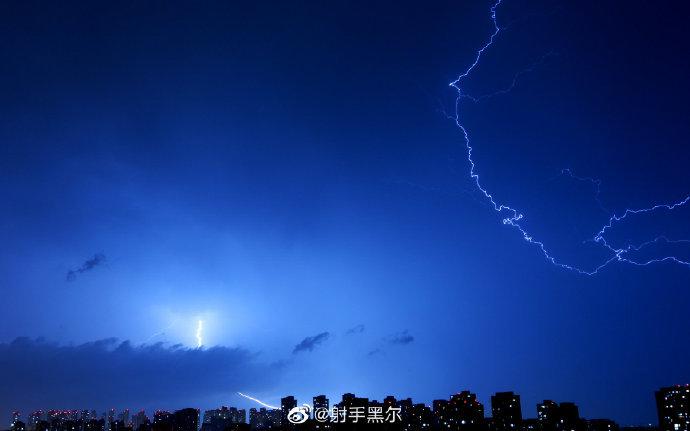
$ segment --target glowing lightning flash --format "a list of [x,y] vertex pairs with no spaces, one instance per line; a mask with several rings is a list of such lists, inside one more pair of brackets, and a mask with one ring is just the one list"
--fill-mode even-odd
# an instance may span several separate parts
[[263,401],[242,393],[241,392],[237,392],[237,394],[245,398],[255,402],[264,407],[272,409],[279,409],[280,407],[273,406],[263,402]]
[[197,344],[197,348],[201,348],[203,344],[202,334],[203,330],[203,322],[202,320],[198,320],[196,332],[195,337],[196,335]]
[[[664,241],[668,243],[687,243],[689,240],[669,240],[664,237],[658,237],[638,245],[628,245],[624,247],[617,248],[609,244],[604,235],[616,223],[624,221],[627,217],[664,210],[671,211],[687,204],[690,200],[690,196],[672,204],[658,204],[647,208],[635,209],[626,209],[622,215],[612,214],[607,223],[593,236],[593,241],[611,252],[611,256],[591,270],[584,269],[557,261],[555,257],[549,253],[544,243],[534,238],[520,223],[524,215],[517,210],[507,205],[497,203],[492,194],[487,191],[481,184],[472,155],[473,149],[470,143],[469,135],[460,118],[461,106],[461,101],[467,99],[477,102],[487,98],[506,93],[514,88],[521,73],[516,75],[510,87],[485,96],[473,97],[463,92],[461,84],[479,64],[481,58],[484,53],[494,42],[501,30],[496,17],[496,10],[504,0],[497,0],[490,9],[490,16],[493,26],[493,30],[487,42],[478,49],[472,64],[449,85],[457,91],[454,116],[449,116],[463,134],[470,168],[469,173],[477,188],[490,203],[496,212],[505,216],[502,221],[504,225],[510,226],[518,230],[525,241],[538,247],[548,261],[559,267],[585,275],[594,275],[612,262],[622,262],[639,266],[644,266],[660,262],[672,262],[686,266],[690,268],[690,262],[674,256],[659,257],[643,261],[636,261],[626,256],[630,252],[638,251],[646,246]],[[576,179],[590,181],[596,186],[598,202],[599,186],[598,180],[576,177],[567,169],[564,173]]]

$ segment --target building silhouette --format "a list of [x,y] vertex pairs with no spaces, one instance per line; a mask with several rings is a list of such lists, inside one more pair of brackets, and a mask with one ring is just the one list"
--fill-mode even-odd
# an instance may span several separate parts
[[[111,429],[111,425],[115,420],[115,413],[116,415],[115,409],[110,409],[108,412],[108,414],[106,422],[106,427],[108,431],[115,431]],[[50,411],[49,414],[51,413]]]
[[291,410],[297,406],[297,402],[294,396],[287,396],[281,399],[281,418],[280,422],[283,427],[292,428],[291,424],[288,419],[289,414]]
[[324,395],[319,395],[314,397],[313,398],[313,409],[314,411],[319,410],[324,410],[328,411],[330,406],[329,405],[329,399]]
[[406,431],[415,431],[417,430],[421,431],[434,429],[436,425],[436,419],[433,412],[429,407],[422,403],[417,403],[408,407],[402,416],[403,418],[402,428]]
[[556,427],[559,421],[559,407],[557,403],[551,400],[545,400],[537,405],[537,418],[540,429],[547,431],[551,431],[556,430]]
[[18,411],[13,411],[11,420],[10,425],[10,430],[13,431],[25,431],[26,427],[26,424],[22,421],[20,419],[22,414]]
[[[312,419],[314,419],[314,431],[326,431],[334,429],[330,421],[330,408],[329,399],[324,395],[319,395],[314,397],[313,398],[313,406]],[[321,419],[328,418],[324,421],[317,421],[317,418]]]
[[246,424],[246,411],[243,409],[238,409],[234,407],[229,407],[223,406],[219,409],[208,410],[204,412],[203,420],[201,428],[202,431],[224,431],[227,429],[236,428],[235,425],[240,424]]
[[187,408],[175,411],[173,417],[173,431],[198,431],[199,427],[199,410],[192,408]]
[[538,428],[543,431],[587,431],[587,422],[580,418],[578,406],[571,402],[562,402],[559,404],[551,400],[545,400],[537,405],[538,423]]
[[130,416],[129,409],[124,409],[118,416],[118,420],[120,421],[126,426],[130,425]]
[[690,385],[675,385],[677,386],[664,387],[655,392],[659,427],[660,431],[688,431],[690,428]]
[[249,414],[249,425],[252,430],[275,430],[280,429],[282,411],[279,409],[271,409],[261,408],[257,410],[256,408],[251,408]]
[[452,429],[453,422],[448,407],[448,400],[439,399],[433,401],[432,405],[433,411],[437,421],[438,428],[443,431]]
[[466,391],[452,395],[449,401],[448,406],[452,420],[453,426],[451,429],[466,430],[475,430],[480,429],[484,423],[484,407],[482,403],[478,401],[476,394]]
[[132,418],[132,427],[133,431],[148,431],[151,426],[149,419],[143,409],[135,414]]
[[11,417],[11,425],[20,420],[21,416],[21,412],[17,411],[13,411]]
[[35,431],[39,421],[44,420],[45,420],[47,416],[46,415],[42,410],[35,410],[28,416],[27,427],[29,431]]
[[497,431],[511,431],[519,429],[522,423],[522,413],[521,409],[520,396],[512,392],[498,392],[491,397],[492,419],[492,427]]
[[174,418],[173,414],[167,411],[163,410],[157,410],[154,414],[152,428],[153,431],[173,431]]

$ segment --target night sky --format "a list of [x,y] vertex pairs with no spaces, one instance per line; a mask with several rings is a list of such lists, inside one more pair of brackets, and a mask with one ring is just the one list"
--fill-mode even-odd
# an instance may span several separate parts
[[[472,61],[493,30],[488,2],[77,2],[8,1],[0,3],[0,194],[0,282],[3,310],[0,319],[0,417],[5,425],[11,409],[118,408],[256,406],[236,395],[238,390],[273,404],[288,393],[305,402],[322,392],[337,400],[344,391],[381,400],[387,394],[428,402],[470,388],[486,405],[495,391],[513,390],[522,395],[524,417],[534,417],[538,400],[576,401],[584,418],[609,417],[623,424],[655,423],[654,389],[690,380],[690,266],[669,262],[640,266],[614,262],[592,277],[556,267],[497,215],[471,180],[462,134],[451,119],[456,93],[449,85]],[[590,240],[614,212],[683,200],[690,192],[688,11],[686,2],[542,2],[505,0],[496,13],[503,30],[464,84],[465,92],[478,96],[516,85],[510,92],[460,106],[482,183],[498,201],[521,209],[525,225],[560,261],[591,269],[611,255]],[[690,239],[690,205],[633,217],[615,226],[606,238],[621,247],[662,236],[671,240]],[[690,260],[689,244],[660,241],[636,255],[643,260],[669,255]],[[202,320],[202,348],[197,348],[197,325]],[[582,180],[561,174],[566,168]]]

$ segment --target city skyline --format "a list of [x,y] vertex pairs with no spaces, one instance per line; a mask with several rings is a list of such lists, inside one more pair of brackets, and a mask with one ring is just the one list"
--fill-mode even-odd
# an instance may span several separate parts
[[[649,431],[672,431],[685,430],[690,424],[690,384],[662,387],[654,392],[658,420],[658,424],[620,424],[611,418],[588,418],[584,416],[575,402],[544,399],[536,405],[532,412],[524,415],[526,406],[522,405],[520,395],[512,391],[497,392],[491,395],[489,404],[486,408],[472,391],[464,390],[451,395],[449,399],[435,399],[429,403],[414,403],[411,398],[397,398],[391,395],[384,396],[381,402],[373,399],[358,397],[352,393],[345,393],[339,402],[331,404],[330,398],[325,395],[315,395],[310,403],[305,403],[292,396],[281,397],[279,406],[269,406],[261,400],[242,394],[244,398],[254,400],[254,408],[242,408],[223,406],[202,411],[194,408],[183,408],[174,412],[162,409],[154,409],[151,421],[143,408],[132,415],[129,408],[119,411],[113,408],[99,414],[94,409],[39,409],[27,414],[25,423],[19,411],[12,411],[10,431],[58,431],[55,424],[49,430],[41,429],[39,421],[46,424],[79,421],[84,424],[91,421],[103,420],[104,431],[115,431],[110,424],[118,422],[132,431],[148,431],[148,427],[172,417],[179,412],[196,412],[196,427],[206,431],[224,431],[227,424],[251,424],[253,429],[269,426],[295,425],[287,419],[292,410],[305,405],[309,406],[308,417],[312,422],[339,423],[336,417],[339,410],[359,406],[396,406],[402,408],[401,413],[406,418],[412,411],[422,415],[425,408],[434,415],[434,427],[451,428],[462,425],[474,425],[474,420],[493,431],[505,431],[522,429],[526,431],[545,430],[545,424],[556,428],[560,416],[568,417],[568,422],[573,431],[584,429],[602,431],[616,429],[620,426],[631,428],[638,427],[649,427]],[[471,408],[464,413],[449,409],[453,403]],[[329,413],[318,420],[316,413],[319,409]],[[91,427],[80,431],[98,431]],[[452,418],[455,414],[464,419]],[[538,423],[542,423],[541,428],[536,427]]]

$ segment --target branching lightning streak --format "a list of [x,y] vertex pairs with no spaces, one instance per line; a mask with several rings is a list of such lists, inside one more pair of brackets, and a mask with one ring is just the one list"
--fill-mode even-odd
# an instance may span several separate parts
[[[470,167],[469,173],[477,188],[490,203],[496,212],[505,216],[502,221],[504,225],[510,226],[518,230],[525,241],[538,247],[546,259],[554,265],[584,275],[594,275],[613,262],[622,262],[638,266],[646,266],[654,263],[665,262],[672,262],[686,266],[690,268],[690,262],[675,256],[665,256],[639,261],[627,257],[628,253],[638,251],[647,246],[664,241],[670,243],[684,243],[690,241],[684,240],[671,241],[661,236],[635,246],[631,245],[618,248],[611,245],[606,239],[604,235],[613,225],[622,221],[631,216],[665,210],[670,211],[687,204],[690,200],[690,196],[672,204],[657,204],[650,207],[637,209],[627,209],[620,215],[615,214],[611,215],[608,221],[593,237],[593,241],[611,251],[611,256],[592,269],[586,269],[560,262],[549,252],[543,242],[535,239],[519,222],[524,218],[522,213],[507,205],[498,203],[487,189],[482,186],[472,155],[473,151],[468,132],[461,120],[461,100],[468,99],[477,102],[487,98],[507,93],[514,88],[520,75],[534,69],[532,67],[515,75],[511,85],[507,88],[485,96],[474,97],[463,92],[461,84],[479,64],[484,52],[492,46],[501,29],[498,24],[496,12],[503,0],[498,0],[490,7],[490,16],[493,26],[493,30],[488,40],[477,51],[473,61],[468,68],[453,81],[449,85],[457,91],[457,96],[455,102],[455,115],[450,117],[463,134],[468,160]],[[590,178],[576,177],[569,169],[562,172],[578,180],[592,182],[596,188],[598,202],[600,181]]]
[[609,213],[603,204],[600,199],[601,189],[601,180],[595,178],[589,177],[584,177],[578,176],[573,173],[571,169],[567,168],[566,169],[562,169],[561,174],[569,177],[577,181],[583,182],[587,182],[591,183],[594,189],[595,193],[595,199],[599,206],[602,211]]
[[237,394],[245,398],[255,402],[264,407],[272,409],[279,409],[280,407],[273,406],[266,403],[260,400],[240,392],[237,392]]
[[468,94],[460,94],[460,97],[471,100],[476,103],[478,103],[491,98],[511,92],[517,85],[520,78],[524,75],[534,71],[539,66],[545,63],[548,58],[556,55],[557,54],[551,51],[545,54],[537,61],[532,64],[528,67],[518,72],[514,75],[510,85],[505,88],[486,94],[479,96],[472,96]]

